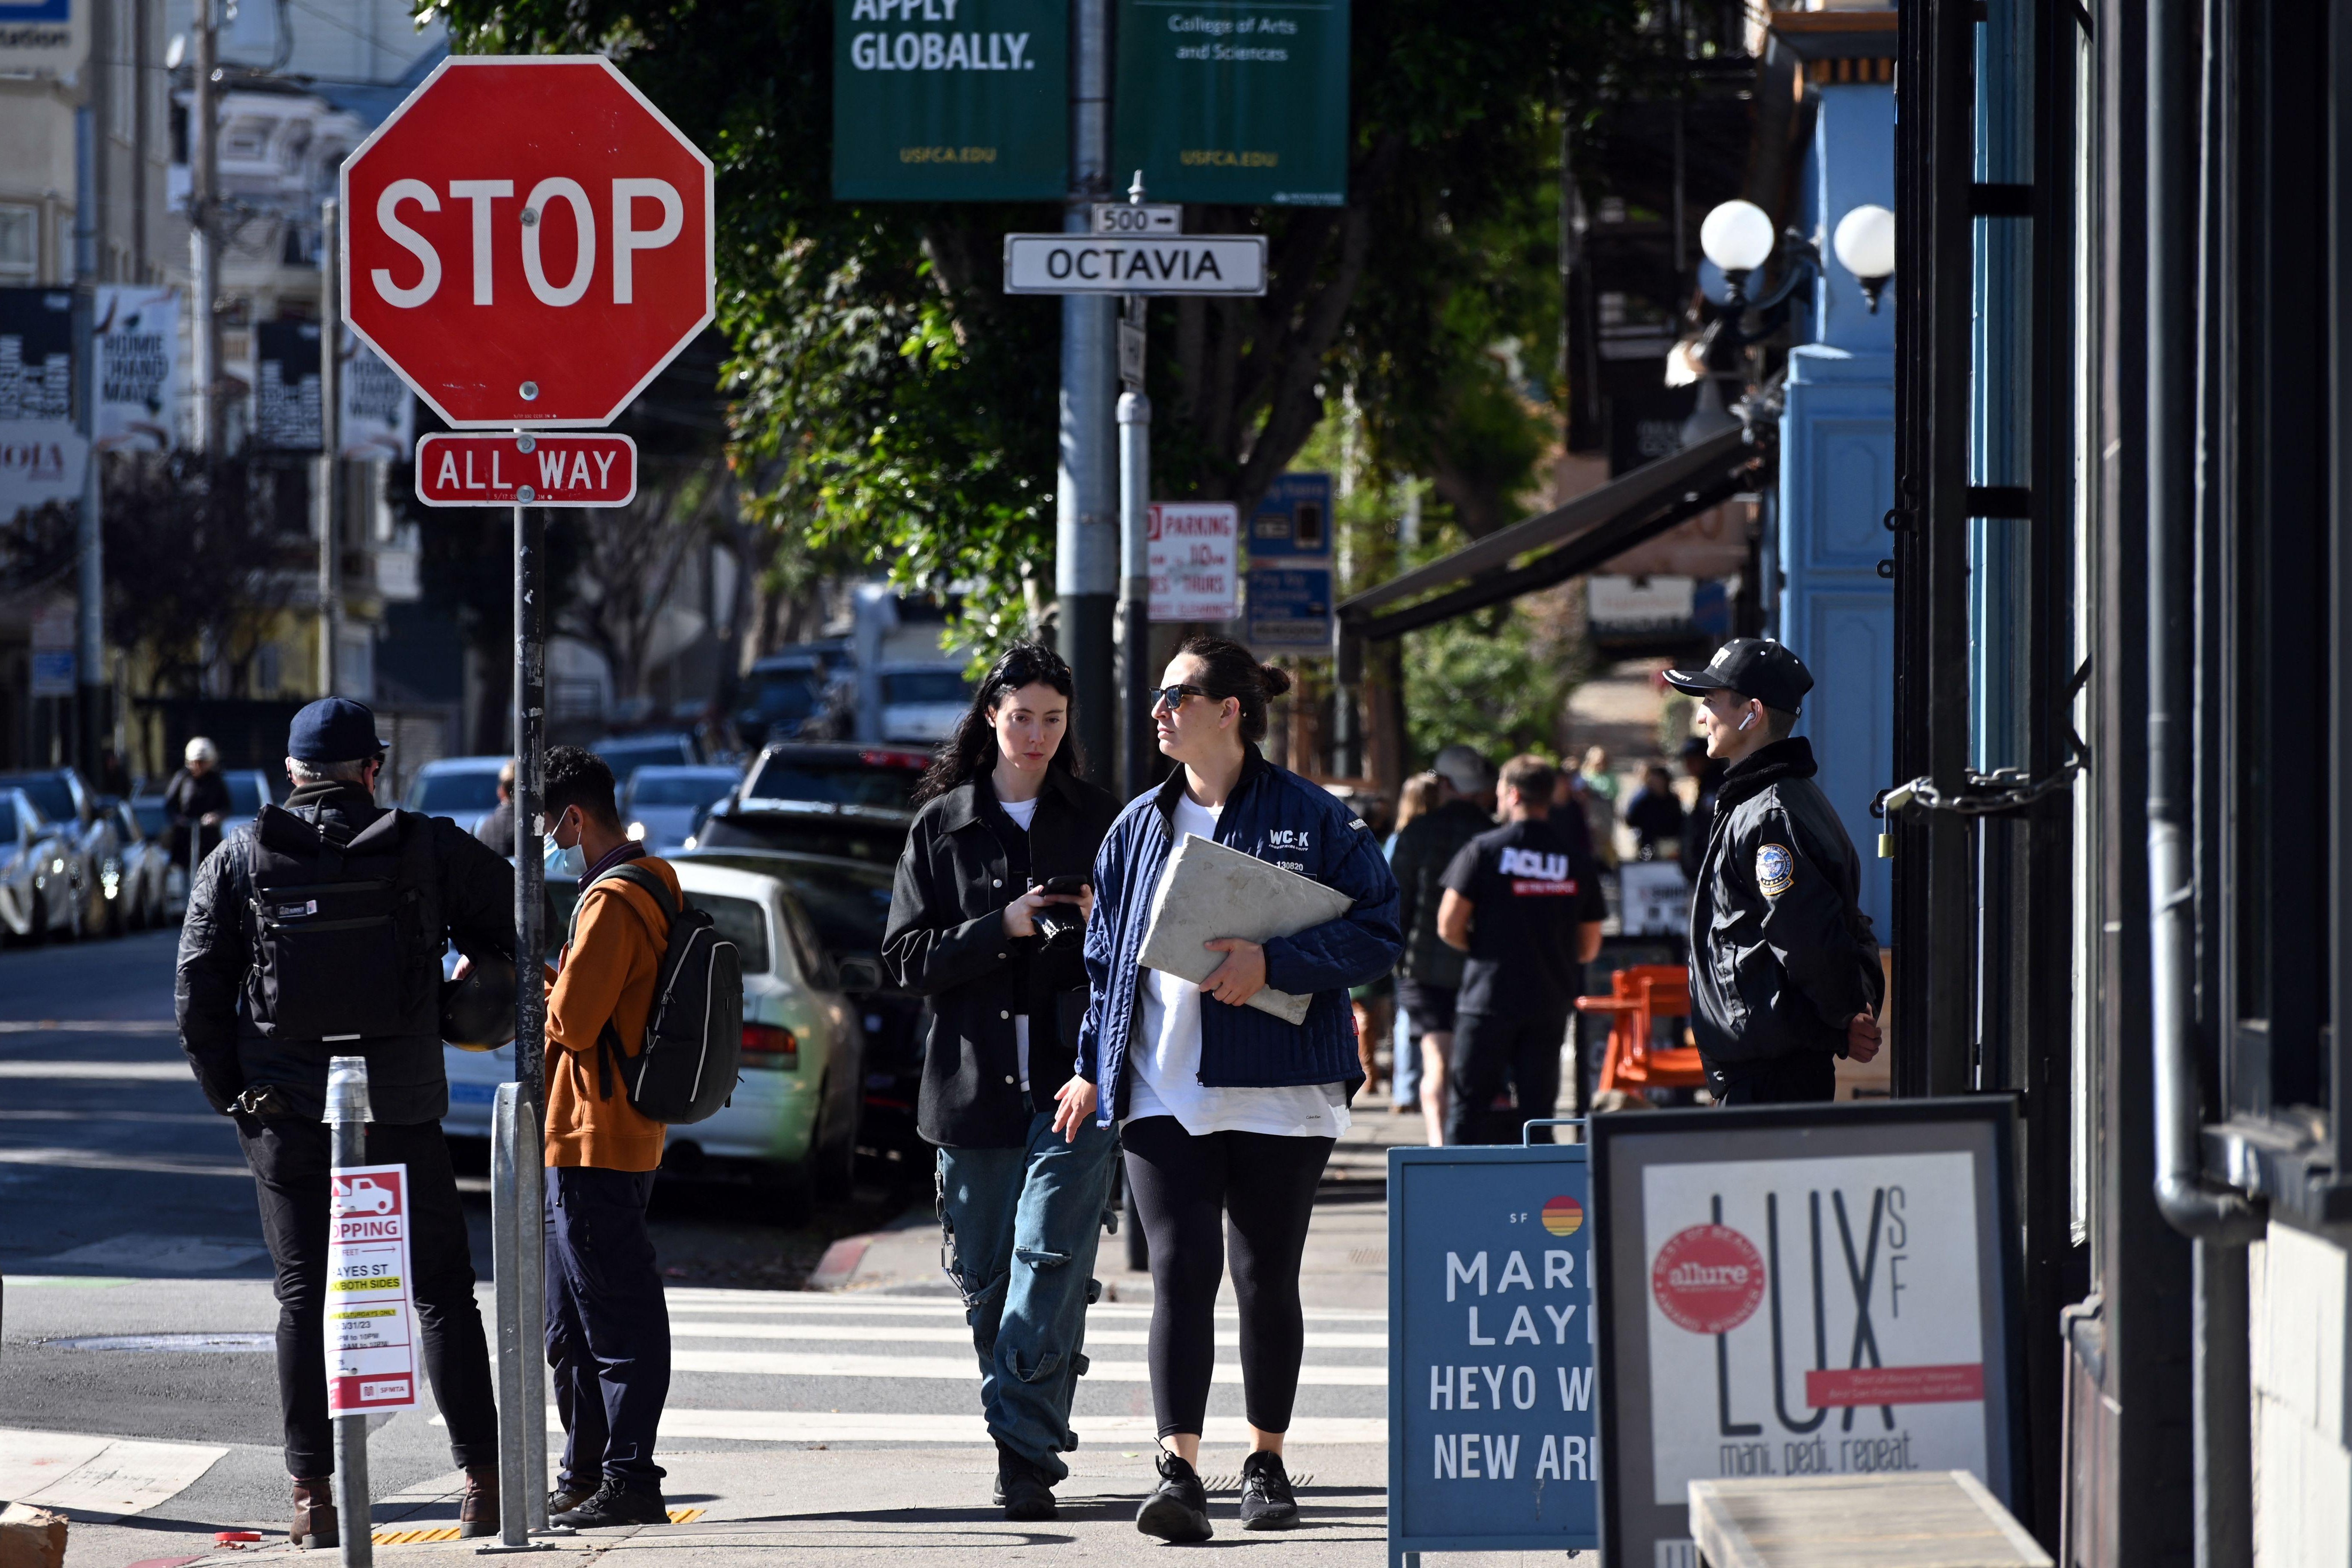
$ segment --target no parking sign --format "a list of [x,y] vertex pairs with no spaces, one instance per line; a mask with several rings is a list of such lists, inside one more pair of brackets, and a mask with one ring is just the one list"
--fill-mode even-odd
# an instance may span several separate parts
[[418,1405],[416,1348],[406,1166],[401,1163],[339,1169],[333,1173],[325,1342],[330,1410],[339,1415],[412,1408]]

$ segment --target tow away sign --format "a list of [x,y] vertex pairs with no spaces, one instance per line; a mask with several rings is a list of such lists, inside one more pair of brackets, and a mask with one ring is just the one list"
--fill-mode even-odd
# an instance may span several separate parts
[[415,463],[416,490],[421,502],[433,507],[540,505],[613,508],[633,500],[636,488],[636,455],[633,438],[622,435],[523,433],[520,434],[429,434],[419,440]]
[[339,1415],[414,1408],[419,1404],[406,1165],[388,1164],[341,1169],[333,1174],[325,1342],[325,1359],[331,1414]]
[[1007,234],[1003,246],[1005,291],[1015,294],[1264,295],[1266,288],[1266,238],[1262,236],[1118,236],[1072,234]]

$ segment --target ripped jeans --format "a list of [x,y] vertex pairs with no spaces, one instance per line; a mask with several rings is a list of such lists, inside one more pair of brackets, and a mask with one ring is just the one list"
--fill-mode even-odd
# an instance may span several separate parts
[[1076,1379],[1087,1366],[1083,1351],[1086,1309],[1099,1293],[1092,1275],[1118,1144],[1117,1133],[1087,1118],[1071,1143],[1054,1131],[1049,1113],[1032,1118],[1026,1147],[938,1150],[939,1209],[945,1234],[944,1261],[967,1306],[981,1372],[983,1409],[991,1435],[1060,1480],[1068,1473],[1058,1455],[1078,1445],[1068,1421]]

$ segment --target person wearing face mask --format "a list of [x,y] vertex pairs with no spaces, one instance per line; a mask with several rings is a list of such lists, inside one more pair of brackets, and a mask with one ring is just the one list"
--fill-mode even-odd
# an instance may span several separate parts
[[[566,745],[546,752],[544,793],[550,877],[578,879],[582,889],[547,1004],[545,1074],[546,1352],[566,1440],[556,1489],[548,1499],[551,1521],[576,1529],[668,1523],[654,1449],[669,1383],[671,1349],[666,1301],[646,1217],[667,1130],[631,1106],[599,1044],[606,1039],[626,1058],[642,1051],[670,917],[681,895],[676,870],[625,837],[618,816],[614,775],[601,758]],[[625,864],[652,876],[666,893],[663,902],[635,876],[611,875]]]
[[1021,642],[997,659],[914,795],[919,808],[898,864],[882,956],[902,986],[929,999],[930,1022],[918,1105],[919,1131],[937,1147],[937,1175],[948,1272],[963,1298],[980,1365],[982,1405],[999,1455],[995,1500],[1015,1521],[1055,1518],[1053,1487],[1069,1472],[1060,1455],[1077,1445],[1068,1416],[1083,1357],[1085,1312],[1097,1289],[1091,1277],[1118,1143],[1113,1131],[1088,1123],[1066,1138],[1054,1131],[1055,1110],[1083,1084],[1073,1065],[1087,994],[1080,931],[1093,906],[1088,874],[1118,803],[1081,778],[1069,727],[1073,679],[1067,665],[1048,647]]
[[[1320,1177],[1362,1077],[1348,991],[1391,970],[1402,947],[1397,883],[1374,832],[1325,788],[1263,759],[1268,700],[1288,689],[1289,677],[1226,638],[1192,637],[1166,668],[1151,708],[1160,752],[1181,764],[1165,784],[1129,804],[1097,857],[1097,918],[1088,923],[1085,953],[1092,989],[1074,1085],[1063,1098],[1056,1124],[1074,1136],[1087,1120],[1120,1124],[1131,1206],[1148,1238],[1155,1297],[1147,1356],[1160,1441],[1160,1482],[1136,1515],[1139,1531],[1170,1542],[1202,1542],[1213,1534],[1198,1462],[1214,1361],[1215,1304],[1230,1257],[1251,1451],[1241,1464],[1238,1521],[1244,1531],[1293,1529],[1300,1515],[1283,1455],[1304,1352],[1299,1268]],[[1176,842],[1191,833],[1335,889],[1350,905],[1339,918],[1265,942],[1218,937],[1202,944],[1223,958],[1198,984],[1138,963],[1160,876]],[[1266,986],[1311,999],[1299,1025],[1245,1005]]]

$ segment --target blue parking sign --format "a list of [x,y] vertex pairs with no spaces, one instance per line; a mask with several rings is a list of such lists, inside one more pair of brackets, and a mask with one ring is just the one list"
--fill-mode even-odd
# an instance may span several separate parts
[[1391,1310],[1389,1543],[1392,1563],[1422,1552],[1594,1549],[1599,1542],[1590,1208],[1584,1146],[1392,1148],[1389,1154]]

